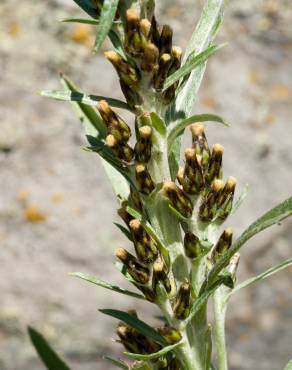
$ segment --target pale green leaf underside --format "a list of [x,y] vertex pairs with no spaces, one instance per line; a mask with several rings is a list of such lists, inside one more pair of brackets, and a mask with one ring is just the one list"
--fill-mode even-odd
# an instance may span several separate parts
[[179,122],[180,123],[170,125],[168,129],[168,146],[169,150],[170,150],[176,138],[183,133],[184,130],[190,125],[197,122],[204,122],[208,121],[220,123],[226,126],[230,126],[229,125],[224,119],[219,116],[214,114],[204,113],[205,114],[194,115]]
[[129,296],[140,299],[144,300],[143,296],[137,293],[127,290],[126,290],[115,285],[113,285],[95,277],[79,272],[75,272],[70,274],[71,275],[79,278],[94,284],[101,287]]
[[118,6],[119,0],[104,0],[101,12],[99,19],[99,23],[97,26],[96,34],[96,38],[94,48],[95,52],[97,52],[101,46],[109,32],[112,26]]
[[143,355],[145,354],[139,354],[127,352],[124,352],[124,355],[128,356],[130,358],[137,360],[141,360],[145,361],[157,359],[162,356],[171,351],[180,345],[182,343],[175,343],[177,344],[170,345],[165,347],[159,351],[154,353]]
[[192,35],[187,48],[183,59],[183,63],[185,63],[189,57],[194,51],[199,53],[207,47],[214,38],[221,24],[223,19],[223,15],[224,7],[225,0],[206,0],[200,19]]
[[257,282],[265,279],[286,268],[292,265],[292,258],[290,258],[279,264],[272,267],[260,274],[254,277],[250,278],[239,284],[235,286],[235,288],[230,292],[230,296],[236,292]]
[[45,90],[41,92],[41,96],[52,98],[57,100],[66,101],[76,102],[81,103],[85,105],[92,106],[96,106],[97,102],[102,100],[106,100],[110,106],[115,108],[119,108],[131,111],[130,107],[124,102],[117,99],[110,98],[102,96],[91,95],[87,95],[83,93],[75,91],[70,92],[66,91],[50,90]]
[[102,164],[110,182],[114,192],[120,201],[127,200],[130,194],[129,177],[127,176],[125,177],[119,170],[115,168],[109,163],[103,159]]
[[153,328],[136,317],[126,312],[120,311],[121,310],[107,309],[100,309],[99,311],[104,314],[108,315],[124,322],[141,333],[142,334],[143,334],[150,339],[162,345],[166,345],[166,342],[164,338],[156,331]]
[[248,227],[243,233],[235,242],[232,246],[223,256],[216,264],[209,273],[208,278],[205,283],[207,284],[212,282],[228,262],[233,255],[252,237],[258,233],[271,226],[275,224],[280,222],[292,214],[292,196],[286,200],[275,207],[269,211]]
[[40,358],[48,370],[70,370],[70,369],[51,347],[48,343],[43,336],[34,329],[30,327],[29,326],[28,330],[31,341],[35,348]]
[[[192,53],[200,53],[205,49],[209,47],[215,36],[223,19],[224,0],[207,0],[204,7],[199,21],[190,41],[183,60],[183,66],[185,64]],[[195,99],[202,80],[206,65],[206,61],[193,71],[189,77],[183,88],[178,95],[176,103],[176,112],[183,111],[187,117],[192,110]]]
[[203,64],[216,52],[225,45],[223,44],[221,45],[212,45],[202,52],[196,55],[192,56],[190,56],[186,63],[178,70],[168,77],[165,82],[163,89],[164,91],[176,82],[187,75],[194,70],[194,69]]
[[130,369],[128,365],[124,362],[110,356],[106,356],[108,355],[104,356],[103,355],[103,359],[105,359],[110,362],[117,367],[125,370],[129,370]]

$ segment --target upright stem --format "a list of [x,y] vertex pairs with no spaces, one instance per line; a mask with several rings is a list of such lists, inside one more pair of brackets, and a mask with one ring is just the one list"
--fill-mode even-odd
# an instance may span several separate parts
[[225,332],[225,322],[226,304],[225,300],[224,287],[217,289],[214,295],[214,305],[215,327],[215,335],[216,349],[218,365],[218,370],[228,370],[227,355],[226,349]]

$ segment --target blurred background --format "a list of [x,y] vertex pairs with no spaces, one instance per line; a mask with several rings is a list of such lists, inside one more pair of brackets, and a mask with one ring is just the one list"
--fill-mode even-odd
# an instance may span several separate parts
[[[111,222],[117,220],[116,205],[110,185],[104,174],[97,156],[80,150],[85,143],[83,130],[69,103],[52,101],[39,96],[40,90],[59,88],[58,71],[64,71],[88,93],[121,97],[116,77],[111,66],[102,56],[93,54],[91,48],[94,38],[94,28],[84,25],[63,24],[60,20],[69,16],[85,16],[71,0],[18,1],[14,0],[1,0],[0,7],[0,227],[0,370],[38,370],[43,368],[37,359],[26,333],[27,324],[37,327],[76,370],[106,369],[110,367],[99,357],[103,354],[120,354],[121,348],[113,342],[115,321],[98,313],[97,308],[138,309],[142,319],[155,323],[153,307],[113,293],[68,276],[68,272],[79,271],[97,276],[127,286],[113,266],[113,250],[119,246],[127,246],[127,242]],[[239,182],[237,196],[249,183],[249,193],[243,205],[229,223],[234,228],[237,235],[256,218],[291,194],[292,166],[292,0],[232,0],[226,12],[226,19],[219,38],[229,44],[210,61],[197,104],[193,107],[195,112],[216,112],[232,124],[230,129],[209,123],[207,132],[210,143],[220,142],[225,148],[224,176],[235,175]],[[292,355],[292,298],[291,269],[235,295],[228,313],[227,329],[231,370],[281,370]],[[250,241],[243,250],[239,271],[239,280],[249,277],[291,256],[292,220],[288,220]],[[203,3],[198,0],[158,0],[159,23],[169,22],[175,30],[175,42],[185,48]],[[104,50],[111,46],[105,42]]]

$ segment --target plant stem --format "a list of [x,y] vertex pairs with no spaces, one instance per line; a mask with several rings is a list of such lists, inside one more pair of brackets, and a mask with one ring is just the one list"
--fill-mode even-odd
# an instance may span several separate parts
[[225,334],[225,322],[226,304],[224,291],[224,287],[217,289],[214,295],[214,305],[215,327],[215,335],[216,349],[218,365],[218,370],[228,370],[227,357],[226,347]]

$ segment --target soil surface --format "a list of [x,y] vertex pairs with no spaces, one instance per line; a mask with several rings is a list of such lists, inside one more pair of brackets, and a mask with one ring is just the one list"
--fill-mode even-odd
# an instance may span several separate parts
[[[0,217],[0,295],[0,370],[37,370],[42,368],[27,337],[26,326],[36,326],[76,370],[107,369],[101,354],[120,353],[121,348],[110,340],[114,335],[114,321],[98,313],[97,308],[113,307],[126,310],[135,307],[143,319],[155,323],[153,316],[158,313],[150,306],[101,289],[69,276],[67,272],[82,271],[127,286],[114,267],[113,251],[118,246],[127,246],[127,242],[111,222],[117,220],[112,191],[97,157],[80,149],[85,142],[83,131],[69,104],[45,99],[38,94],[39,90],[59,88],[58,73],[64,71],[88,93],[121,97],[115,74],[103,57],[92,53],[91,46],[94,39],[94,27],[64,24],[58,21],[69,16],[83,16],[71,0],[19,1],[1,0],[0,9],[0,174],[1,178]],[[195,112],[215,112],[231,122],[231,129],[209,123],[207,132],[210,143],[220,142],[225,146],[224,173],[238,177],[238,195],[249,183],[249,193],[244,203],[230,222],[237,236],[256,218],[291,194],[292,158],[291,144],[292,132],[292,27],[292,5],[290,0],[233,0],[227,9],[226,20],[219,37],[220,41],[229,43],[210,61],[197,104],[193,107]],[[292,303],[291,268],[234,296],[228,315],[227,328],[231,370],[281,370],[291,357]],[[291,256],[292,222],[288,220],[248,242],[242,253],[238,280],[251,276]],[[175,41],[185,48],[198,17],[202,2],[190,0],[159,0],[160,21],[170,23],[176,31]]]

